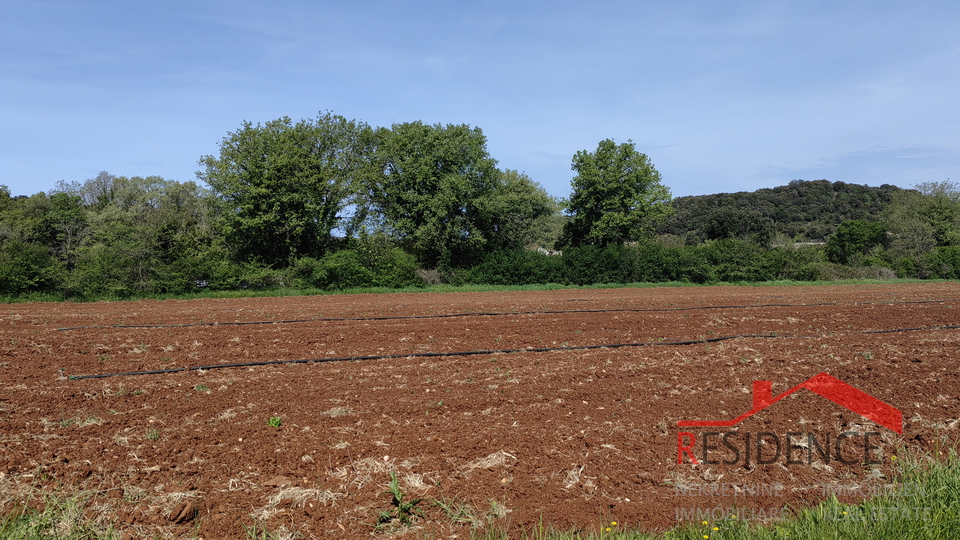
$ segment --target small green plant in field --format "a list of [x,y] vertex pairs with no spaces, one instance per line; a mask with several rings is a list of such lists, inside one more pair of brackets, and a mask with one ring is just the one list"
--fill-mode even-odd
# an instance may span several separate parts
[[255,520],[252,526],[241,524],[245,534],[245,537],[250,540],[278,540],[282,536],[278,533],[270,532],[264,523],[259,520]]
[[100,355],[99,358],[99,360],[101,363],[106,362],[110,360],[110,356],[106,355]]
[[150,428],[146,430],[145,435],[147,439],[154,442],[158,440],[161,435],[162,429],[158,428]]
[[411,525],[414,517],[423,517],[423,515],[417,507],[421,503],[423,499],[419,499],[408,500],[406,494],[400,489],[399,480],[395,471],[390,471],[390,478],[389,489],[383,493],[391,494],[393,509],[381,511],[376,522],[373,526],[375,530],[379,531],[392,525],[406,526]]
[[199,384],[194,387],[194,391],[200,392],[204,392],[209,390],[209,387],[203,384]]
[[872,360],[873,358],[873,353],[868,351],[861,353],[864,359],[868,360]]
[[138,502],[144,498],[147,494],[146,490],[140,487],[136,486],[129,486],[123,488],[123,496],[122,498],[125,502],[132,503]]
[[474,524],[479,522],[471,508],[467,504],[456,499],[449,500],[442,496],[438,499],[431,501],[433,505],[441,509],[449,520],[454,523],[467,523]]
[[278,416],[274,416],[269,419],[267,423],[271,427],[275,428],[279,428],[280,427],[282,423],[282,419]]

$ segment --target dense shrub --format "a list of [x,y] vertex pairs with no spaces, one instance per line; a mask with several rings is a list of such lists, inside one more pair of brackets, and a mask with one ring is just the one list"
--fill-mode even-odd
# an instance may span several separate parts
[[294,286],[305,288],[336,289],[370,286],[373,280],[373,273],[362,265],[358,252],[351,250],[343,250],[318,259],[305,257],[296,261],[292,268],[294,279]]
[[856,279],[860,278],[860,274],[856,268],[844,266],[829,262],[819,262],[805,265],[798,269],[795,279],[802,281],[829,281],[845,279]]
[[397,288],[409,286],[421,286],[424,282],[418,277],[416,263],[412,255],[408,254],[396,247],[374,255],[359,252],[353,249],[346,249],[332,253],[318,260],[310,257],[301,258],[294,263],[290,270],[293,281],[293,286],[303,288],[316,288],[332,290],[366,287],[380,287]]
[[662,282],[676,279],[674,261],[670,253],[684,248],[680,247],[666,248],[660,243],[645,243],[634,248],[635,254],[633,281],[642,282]]
[[704,284],[718,281],[715,270],[708,261],[705,251],[697,246],[683,246],[685,247],[668,249],[665,254],[670,272],[667,280]]
[[54,288],[59,277],[58,266],[45,246],[18,240],[11,240],[3,243],[0,247],[0,295],[15,295],[33,291],[41,291]]
[[849,220],[840,224],[834,234],[830,235],[824,249],[828,260],[838,264],[859,263],[861,258],[876,246],[882,246],[887,240],[886,228],[882,224],[860,220]]
[[[825,261],[822,248],[795,248],[789,247],[765,249],[750,241],[733,238],[727,238],[698,245],[665,246],[657,241],[632,245],[586,246],[564,250],[562,257],[549,257],[533,251],[514,251],[493,253],[475,267],[458,271],[455,283],[512,284],[556,283],[582,285],[601,283],[663,282],[672,281],[696,283],[759,281],[782,279],[809,280],[850,279],[864,273],[853,269],[846,270]],[[877,271],[866,272],[872,277]]]
[[960,246],[946,246],[938,248],[927,257],[929,269],[932,277],[944,279],[960,279]]
[[241,263],[238,268],[239,272],[237,275],[237,286],[234,288],[245,289],[266,290],[285,286],[287,283],[286,275],[283,271],[272,268],[267,265],[257,262]]
[[763,256],[765,251],[756,244],[733,238],[726,238],[702,245],[699,249],[703,251],[708,263],[712,268],[717,280],[727,282],[752,281],[763,281],[772,279],[777,273],[766,264],[770,261]]
[[360,263],[372,273],[372,277],[368,286],[399,288],[411,286],[423,286],[423,281],[417,274],[417,263],[415,257],[396,246],[386,237],[382,235],[365,235],[351,241],[352,249],[356,251],[359,257]]
[[631,247],[611,244],[604,247],[592,245],[564,250],[562,257],[567,282],[577,285],[582,285],[606,283],[629,283],[635,281],[636,250]]
[[548,256],[532,250],[520,250],[499,251],[488,254],[482,262],[473,267],[457,273],[456,281],[462,283],[477,283],[497,285],[524,285],[542,283],[566,283],[563,257]]

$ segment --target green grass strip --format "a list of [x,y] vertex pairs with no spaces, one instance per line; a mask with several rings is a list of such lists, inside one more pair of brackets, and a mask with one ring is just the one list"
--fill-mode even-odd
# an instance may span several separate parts
[[785,280],[750,282],[720,282],[699,284],[687,282],[621,283],[604,283],[580,286],[551,283],[530,285],[491,285],[477,284],[455,285],[438,285],[419,287],[408,287],[396,289],[381,287],[335,289],[300,289],[294,288],[252,289],[221,291],[204,291],[176,294],[143,294],[120,297],[107,295],[78,299],[52,293],[28,293],[16,296],[0,296],[0,303],[53,302],[69,301],[74,302],[157,300],[177,299],[175,300],[278,297],[313,296],[356,294],[429,293],[456,293],[567,290],[616,289],[622,288],[705,287],[731,286],[744,287],[793,287],[839,285],[895,285],[915,283],[934,283],[955,282],[955,280],[926,280],[906,278],[893,280],[853,279],[830,281],[801,281]]

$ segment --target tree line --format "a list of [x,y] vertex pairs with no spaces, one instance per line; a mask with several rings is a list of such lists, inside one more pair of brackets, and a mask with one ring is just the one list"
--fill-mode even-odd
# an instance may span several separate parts
[[[573,175],[569,200],[556,199],[524,173],[499,168],[479,127],[411,122],[377,128],[328,112],[297,123],[286,117],[260,124],[246,122],[221,140],[218,155],[201,156],[197,182],[101,174],[82,182],[60,182],[48,193],[14,197],[6,187],[0,187],[0,296],[48,293],[65,298],[116,298],[222,290],[283,287],[328,289],[419,286],[441,282],[505,284],[552,283],[573,284],[678,281],[702,282],[853,277],[960,277],[960,197],[953,183],[923,184],[917,190],[802,181],[756,193],[673,199],[649,157],[637,151],[632,142],[601,141],[595,150],[576,152],[571,163]],[[561,256],[545,255],[532,247],[560,249]],[[801,247],[809,239],[826,240],[823,246]]]

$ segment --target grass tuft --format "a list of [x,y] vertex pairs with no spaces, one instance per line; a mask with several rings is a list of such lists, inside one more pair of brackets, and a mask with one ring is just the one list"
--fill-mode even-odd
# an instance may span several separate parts
[[23,502],[14,506],[12,510],[7,511],[0,522],[0,539],[44,540],[54,538],[60,540],[113,540],[121,537],[111,525],[104,525],[86,517],[85,513],[91,494],[82,493],[71,497],[64,497],[53,495],[45,496],[36,506]]

